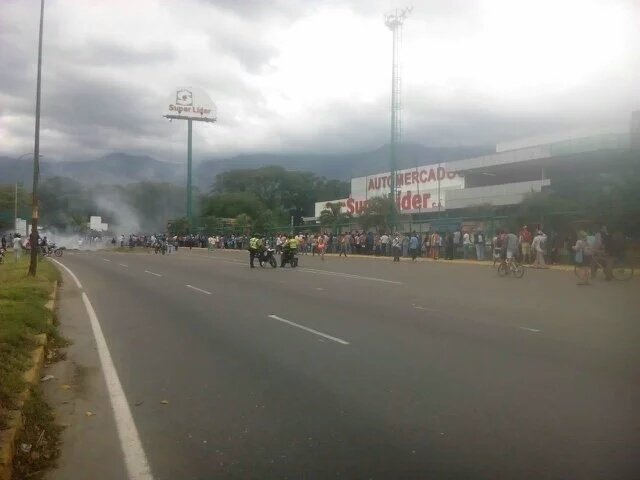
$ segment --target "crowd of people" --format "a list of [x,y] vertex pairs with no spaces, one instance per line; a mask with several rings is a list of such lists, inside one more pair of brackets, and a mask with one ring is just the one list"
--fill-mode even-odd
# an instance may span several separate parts
[[[523,263],[535,268],[546,268],[549,264],[574,263],[575,246],[579,232],[573,235],[561,236],[552,229],[548,235],[538,226],[532,228],[525,225],[513,231],[505,229],[498,230],[491,238],[478,228],[465,229],[461,228],[454,231],[419,233],[415,232],[397,233],[353,231],[337,234],[327,232],[323,233],[299,233],[294,235],[298,245],[298,254],[303,255],[318,255],[326,253],[337,254],[341,256],[360,255],[389,256],[395,259],[408,258],[415,260],[420,257],[436,260],[443,258],[447,260],[459,259],[481,261],[493,259],[494,263],[505,258],[514,258]],[[246,235],[210,236],[207,241],[208,248],[239,249],[248,249],[250,236]],[[291,234],[278,233],[274,235],[264,235],[265,244],[274,246],[278,253]],[[624,236],[615,234],[617,250],[623,250]],[[594,233],[590,236],[599,239],[602,232]],[[598,250],[599,240],[595,240],[594,248]]]
[[[14,261],[17,262],[22,258],[23,251],[29,251],[31,248],[31,239],[27,236],[23,236],[18,233],[8,235],[3,234],[0,239],[0,251],[3,256],[10,246],[13,249]],[[38,247],[42,255],[46,256],[51,254],[52,248],[56,246],[50,243],[46,235],[42,236],[38,235]]]

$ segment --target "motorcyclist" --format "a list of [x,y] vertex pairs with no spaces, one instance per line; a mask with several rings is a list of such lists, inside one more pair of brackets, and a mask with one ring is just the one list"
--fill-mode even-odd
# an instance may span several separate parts
[[257,256],[260,262],[260,256],[263,244],[262,238],[254,233],[250,239],[249,243],[250,263],[250,268],[254,268],[254,260]]
[[286,262],[291,260],[297,251],[299,245],[298,241],[294,235],[293,235],[283,243],[283,252],[281,258],[281,263],[280,267],[284,269]]

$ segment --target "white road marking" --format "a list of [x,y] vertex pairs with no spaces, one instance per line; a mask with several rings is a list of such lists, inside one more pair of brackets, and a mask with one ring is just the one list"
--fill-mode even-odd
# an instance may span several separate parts
[[349,345],[349,342],[339,338],[335,337],[329,335],[310,328],[293,322],[272,314],[273,315],[268,315],[268,317],[290,325],[331,340],[344,345]]
[[212,293],[208,291],[198,288],[188,284],[185,285],[185,286],[192,289],[208,295],[211,295]]
[[152,272],[147,270],[144,271],[144,272],[158,277],[162,277],[162,275],[157,273]]
[[118,265],[126,268],[128,268],[128,265],[123,264],[120,264]]
[[52,261],[63,268],[73,279],[75,281],[76,285],[79,289],[83,289],[83,287],[79,280],[76,276],[70,269],[60,262],[54,259],[49,257],[49,260]]
[[542,332],[540,331],[542,330],[530,328],[526,327],[518,327],[524,330],[536,333]]
[[385,283],[401,285],[403,284],[403,282],[364,276],[339,272],[328,271],[324,270],[320,270],[298,267],[296,270],[308,273],[320,274],[350,278],[363,280],[374,281]]
[[[112,360],[108,347],[95,311],[86,293],[82,291],[82,299],[89,317],[96,344],[112,408],[129,480],[154,480],[133,419],[128,402]],[[55,263],[61,265],[74,279],[79,288],[83,288],[74,273],[61,263],[54,260]]]
[[111,260],[104,258],[103,257],[103,261],[107,262],[111,262]]
[[441,312],[441,310],[431,308],[427,307],[419,306],[414,306],[415,309],[420,310],[435,312]]

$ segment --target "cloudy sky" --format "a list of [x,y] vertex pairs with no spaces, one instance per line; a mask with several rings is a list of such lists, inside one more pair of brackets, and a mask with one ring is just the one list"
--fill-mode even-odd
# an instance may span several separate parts
[[[186,122],[169,122],[162,118],[175,86],[200,86],[217,104],[219,122],[215,124],[197,124],[194,129],[195,158],[255,152],[340,152],[368,150],[388,142],[391,74],[391,34],[384,24],[384,13],[405,4],[387,0],[46,0],[44,45],[41,149],[50,159],[94,158],[114,151],[149,154],[165,160],[183,159],[186,142]],[[636,0],[413,0],[413,10],[404,27],[402,49],[404,141],[440,146],[481,144],[567,130],[599,128],[626,128],[631,110],[640,108],[640,3]],[[0,154],[18,155],[33,150],[39,0],[0,0]]]

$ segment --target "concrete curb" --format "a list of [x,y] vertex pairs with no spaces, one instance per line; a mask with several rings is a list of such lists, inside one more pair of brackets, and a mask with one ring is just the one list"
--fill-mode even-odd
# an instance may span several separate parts
[[[30,393],[30,387],[38,383],[44,363],[45,355],[45,349],[48,341],[47,334],[39,334],[34,337],[37,346],[31,353],[32,364],[31,368],[24,373],[23,378],[27,386],[23,392],[18,397],[16,410],[8,412],[8,423],[9,427],[0,431],[0,480],[11,480],[13,475],[13,460],[17,448],[16,441],[23,427],[24,423],[22,412],[22,408],[29,397]],[[45,306],[48,309],[53,313],[55,308],[57,295],[57,282],[54,281],[53,290]],[[52,324],[53,320],[51,317],[48,324]]]

